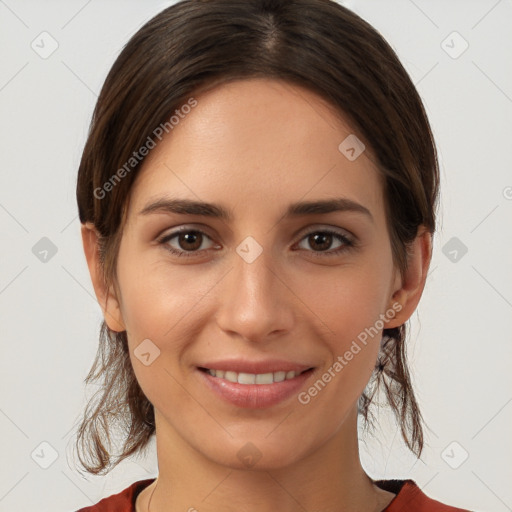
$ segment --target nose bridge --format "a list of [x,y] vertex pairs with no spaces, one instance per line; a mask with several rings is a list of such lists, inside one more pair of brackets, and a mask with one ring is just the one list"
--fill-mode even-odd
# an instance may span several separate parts
[[286,289],[277,277],[276,265],[272,260],[272,251],[263,247],[252,237],[247,237],[236,247],[233,257],[233,268],[228,277],[226,293],[226,300],[222,300],[219,306],[221,310],[218,316],[219,326],[226,331],[235,332],[250,340],[262,340],[270,334],[277,331],[282,331],[290,328],[293,314],[286,298]]
[[275,294],[275,276],[272,270],[273,265],[271,251],[258,243],[253,236],[249,236],[244,239],[236,249],[236,255],[234,258],[234,266],[233,279],[236,290],[235,293],[239,299],[238,303],[245,309],[250,307],[250,310],[245,311],[245,315],[249,316],[252,310],[254,315],[263,313],[265,309],[270,308],[270,303],[277,298]]

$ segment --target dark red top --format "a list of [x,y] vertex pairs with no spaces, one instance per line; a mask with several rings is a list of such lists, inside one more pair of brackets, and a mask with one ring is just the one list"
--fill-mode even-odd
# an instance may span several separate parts
[[[381,489],[398,494],[382,512],[471,512],[466,510],[446,505],[432,499],[425,495],[413,480],[379,480],[374,483]],[[77,512],[135,512],[135,502],[137,497],[141,491],[152,483],[155,479],[139,480],[119,493],[103,499],[95,505],[78,510]]]

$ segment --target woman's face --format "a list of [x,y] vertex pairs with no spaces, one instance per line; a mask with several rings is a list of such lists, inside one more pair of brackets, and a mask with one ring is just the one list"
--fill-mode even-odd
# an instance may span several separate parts
[[[344,420],[352,413],[373,371],[384,327],[399,326],[394,293],[402,284],[393,264],[381,182],[366,149],[359,156],[350,139],[338,147],[352,132],[319,97],[302,88],[266,79],[252,79],[223,85],[196,97],[197,104],[149,154],[134,185],[118,257],[117,276],[120,322],[127,331],[133,368],[142,389],[154,406],[160,435],[199,452],[211,460],[241,468],[260,457],[259,467],[285,466],[306,456],[340,433]],[[173,211],[170,201],[210,204],[191,213]],[[304,207],[300,205],[341,199],[340,208]],[[213,376],[201,368],[220,370]]]

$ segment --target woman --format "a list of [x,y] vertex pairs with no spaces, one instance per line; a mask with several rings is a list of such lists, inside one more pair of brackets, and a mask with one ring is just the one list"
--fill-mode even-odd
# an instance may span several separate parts
[[[371,407],[382,390],[396,416],[406,445],[419,457],[423,447],[422,417],[411,386],[405,355],[407,322],[421,298],[431,257],[439,179],[435,146],[421,99],[391,48],[374,29],[348,9],[328,0],[182,1],[163,11],[135,33],[113,65],[100,94],[79,169],[77,194],[84,249],[96,295],[105,315],[98,355],[86,382],[102,381],[101,394],[90,403],[79,431],[80,462],[93,474],[105,472],[128,456],[144,449],[155,433],[159,478],[141,481],[83,511],[113,510],[151,512],[240,510],[257,511],[335,510],[340,511],[459,510],[431,499],[411,480],[373,480],[364,471],[359,460],[357,422],[359,414],[371,426]],[[123,447],[117,455],[110,436],[115,427],[121,428]]]

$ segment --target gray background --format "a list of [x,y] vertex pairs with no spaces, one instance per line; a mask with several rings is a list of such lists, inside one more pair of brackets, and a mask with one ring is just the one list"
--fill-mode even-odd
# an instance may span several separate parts
[[[511,459],[512,388],[509,368],[512,357],[512,152],[512,2],[491,0],[353,0],[344,3],[376,27],[394,47],[424,99],[439,149],[442,177],[440,220],[430,275],[418,311],[413,317],[409,355],[416,393],[428,424],[427,443],[421,462],[408,453],[390,416],[382,410],[379,418],[383,428],[361,441],[361,455],[364,467],[373,478],[413,478],[425,493],[441,501],[478,511],[512,511]],[[112,63],[130,36],[171,1],[46,1],[0,0],[0,135],[1,147],[0,200],[0,330],[2,354],[0,361],[0,428],[1,436],[0,511],[69,511],[88,506],[140,479],[156,477],[157,467],[153,449],[148,457],[127,461],[105,477],[80,476],[72,450],[73,430],[87,398],[94,390],[84,388],[83,381],[95,355],[101,312],[95,300],[82,251],[75,197],[76,173],[96,97]]]

